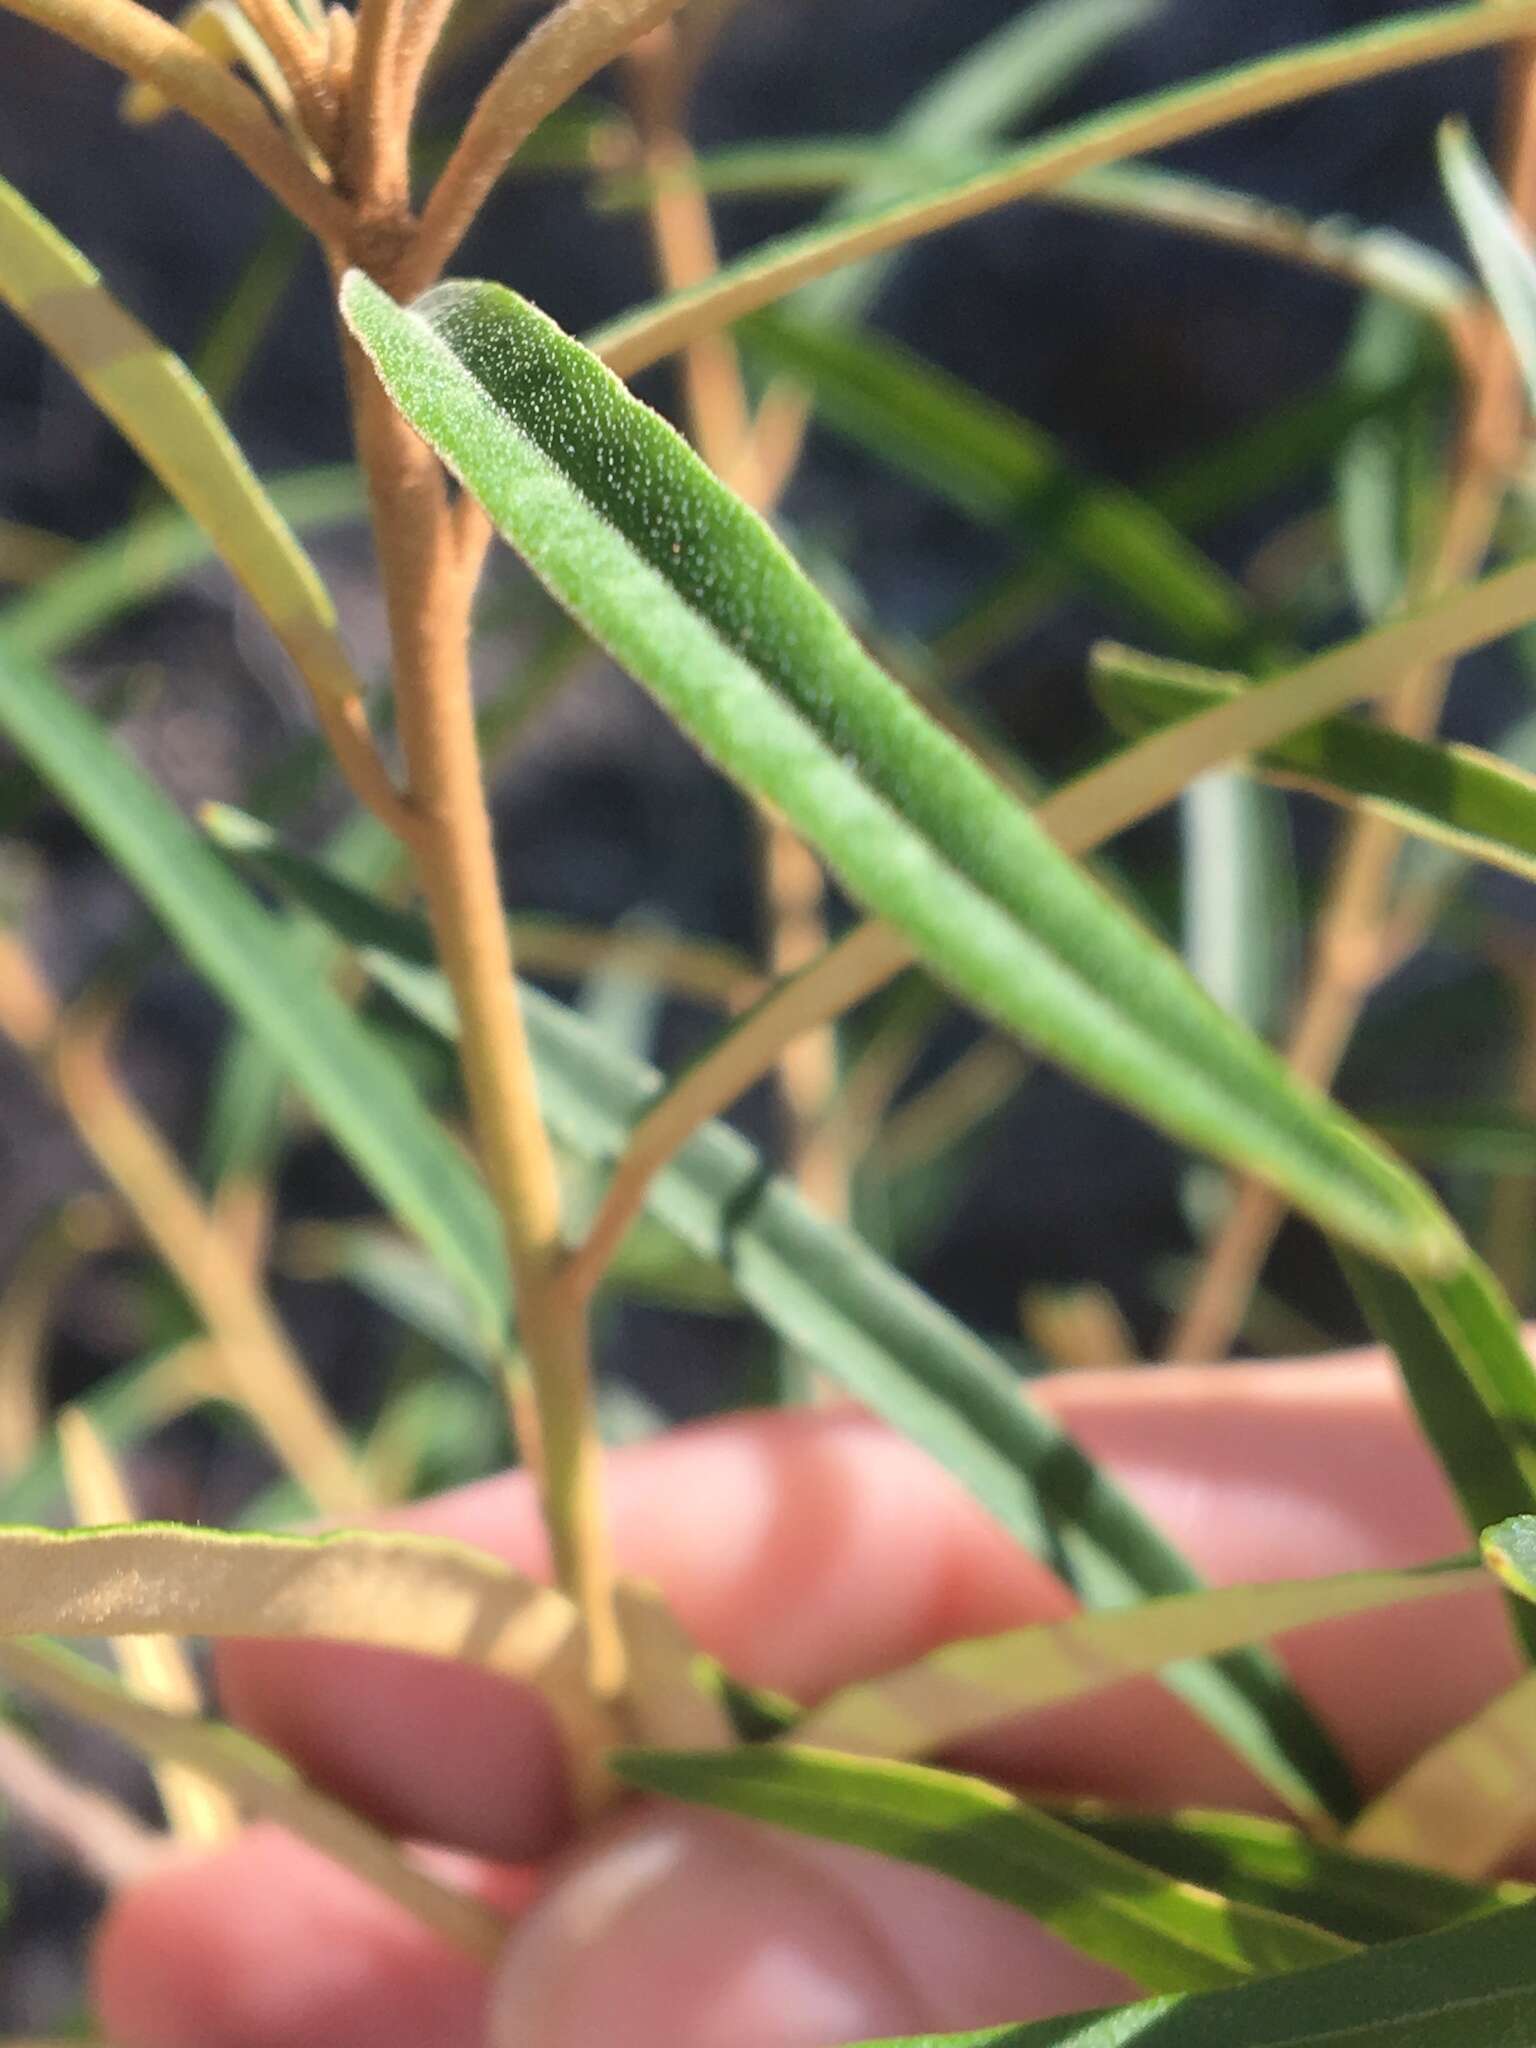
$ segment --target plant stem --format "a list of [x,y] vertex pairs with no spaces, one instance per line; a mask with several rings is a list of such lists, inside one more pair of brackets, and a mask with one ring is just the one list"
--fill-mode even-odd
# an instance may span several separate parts
[[441,272],[514,155],[540,122],[643,34],[677,10],[684,0],[566,0],[528,33],[488,83],[423,210],[419,232],[391,287],[400,298],[413,297]]
[[[1331,1086],[1370,993],[1404,956],[1389,916],[1391,887],[1403,836],[1396,824],[1378,814],[1361,812],[1345,827],[1315,937],[1312,973],[1286,1047],[1287,1062],[1298,1075],[1324,1090]],[[1523,434],[1524,408],[1519,368],[1499,322],[1487,311],[1461,354],[1466,382],[1458,445],[1442,531],[1420,595],[1432,599],[1474,575],[1486,551]],[[1170,1358],[1199,1361],[1223,1357],[1231,1346],[1285,1213],[1284,1204],[1265,1183],[1245,1179],[1167,1342]],[[1515,217],[1528,223],[1536,213],[1536,43],[1514,49],[1505,67],[1505,186]],[[1413,670],[1382,712],[1386,726],[1409,737],[1426,737],[1436,726],[1452,670],[1442,662]]]
[[342,200],[308,170],[255,93],[238,81],[180,31],[134,0],[0,0],[7,9],[36,23],[157,90],[167,100],[212,132],[322,241],[338,241],[346,226]]
[[394,410],[360,353],[348,342],[347,354],[360,456],[368,481],[392,638],[397,715],[415,824],[412,849],[440,955],[460,1015],[464,1077],[481,1163],[502,1219],[517,1306],[519,1340],[529,1364],[537,1407],[541,1490],[558,1579],[587,1622],[593,1689],[606,1699],[621,1692],[625,1672],[603,1513],[583,1300],[565,1279],[559,1188],[518,999],[474,717],[467,652],[477,548],[466,565],[438,462]]

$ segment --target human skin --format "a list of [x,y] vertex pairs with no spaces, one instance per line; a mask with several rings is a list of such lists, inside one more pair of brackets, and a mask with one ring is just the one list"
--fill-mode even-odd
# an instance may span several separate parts
[[[1124,1998],[1128,1987],[1010,1910],[896,1863],[678,1809],[634,1808],[573,1844],[554,1735],[532,1696],[473,1671],[334,1646],[232,1644],[219,1663],[224,1708],[294,1758],[309,1776],[403,1835],[457,1852],[457,1869],[513,1914],[513,1933],[491,1980],[358,1882],[279,1832],[259,1828],[215,1855],[169,1862],[112,1902],[95,1949],[97,2009],[114,2048],[796,2048],[1018,2020]],[[938,1644],[1068,1612],[1064,1592],[922,1455],[858,1413],[820,1410],[711,1421],[611,1458],[615,1541],[624,1569],[659,1582],[693,1636],[740,1674],[807,1699],[914,1658]],[[1364,1354],[1302,1364],[1070,1375],[1036,1392],[1213,1582],[1236,1582],[1420,1562],[1467,1547],[1467,1533],[1385,1362]],[[1516,1674],[1498,1599],[1477,1590],[1436,1603],[1427,1657],[1424,1614],[1408,1607],[1297,1633],[1284,1646],[1293,1671],[1367,1787],[1380,1785]],[[1004,1728],[967,1753],[969,1766],[1034,1790],[1088,1792],[1141,1804],[1267,1805],[1248,1775],[1173,1697],[1148,1680]],[[509,1475],[410,1510],[410,1524],[476,1543],[528,1570],[547,1562],[530,1489]]]

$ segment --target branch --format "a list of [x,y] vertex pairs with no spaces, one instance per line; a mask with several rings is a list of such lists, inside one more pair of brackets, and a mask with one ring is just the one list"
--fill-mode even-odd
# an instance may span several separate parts
[[407,205],[409,184],[408,122],[402,110],[399,89],[399,46],[402,29],[403,0],[360,0],[356,15],[355,47],[352,60],[347,143],[347,180],[354,195],[367,208],[392,216]]
[[322,241],[339,244],[346,227],[342,203],[302,162],[253,91],[238,81],[180,31],[134,0],[0,0],[0,4],[148,85],[215,135]]
[[487,197],[524,141],[545,118],[644,33],[675,13],[684,0],[568,0],[532,29],[487,84],[454,151],[427,201],[414,245],[391,283],[398,297],[413,298],[442,272]]

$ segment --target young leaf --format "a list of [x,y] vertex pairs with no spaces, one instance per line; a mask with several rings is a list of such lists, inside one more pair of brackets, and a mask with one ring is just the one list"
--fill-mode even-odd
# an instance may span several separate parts
[[858,2048],[1343,2048],[1462,2048],[1516,2048],[1536,2034],[1536,1905],[1522,1905],[1449,1930],[1394,1943],[1315,1969],[1223,1991],[1150,2000],[1112,2010],[942,2036],[860,2043]]
[[[1404,831],[1529,879],[1536,879],[1536,777],[1478,748],[1455,743],[1416,741],[1364,720],[1340,716],[1323,721],[1260,751],[1252,763],[1259,771],[1338,801],[1360,800],[1388,814]],[[1121,729],[1134,734],[1166,727],[1211,705],[1238,698],[1248,686],[1240,678],[1161,661],[1105,644],[1094,651],[1093,679],[1096,695]]]
[[478,498],[556,598],[655,694],[725,771],[780,809],[848,885],[969,1000],[1177,1136],[1269,1177],[1333,1229],[1411,1267],[1455,1264],[1457,1241],[1430,1198],[1329,1105],[1296,1085],[1278,1061],[1205,998],[1168,954],[1124,916],[983,769],[871,661],[761,522],[725,489],[668,426],[535,308],[496,285],[448,285],[408,312],[355,271],[343,288],[344,312],[398,405]]
[[900,1859],[943,1874],[1036,1917],[1084,1954],[1153,1989],[1202,1989],[1322,1964],[1350,1952],[1355,1944],[1278,1912],[1217,1897],[1092,1841],[1079,1830],[978,1780],[910,1765],[875,1763],[811,1749],[752,1746],[721,1754],[623,1750],[610,1759],[617,1776],[644,1789]]
[[827,1749],[901,1759],[930,1754],[981,1733],[1010,1716],[1070,1700],[1126,1678],[1151,1673],[1184,1658],[1214,1655],[1309,1624],[1402,1603],[1433,1599],[1477,1585],[1476,1566],[1455,1560],[1441,1565],[1191,1592],[946,1645],[905,1668],[837,1691],[795,1724],[794,1739]]
[[[975,1336],[849,1232],[814,1212],[731,1128],[717,1122],[697,1132],[649,1186],[649,1211],[699,1254],[720,1261],[745,1299],[791,1348],[942,1463],[1006,1529],[1055,1568],[1087,1604],[1108,1607],[1199,1585],[1187,1564],[1056,1424],[1031,1406],[1014,1373]],[[1268,1653],[1245,1650],[1210,1664],[1185,1662],[1164,1677],[1295,1811],[1315,1814],[1353,1811],[1354,1788],[1327,1738]],[[629,1130],[662,1088],[659,1074],[598,1040],[575,1013],[524,985],[522,997],[539,1072],[542,1105],[558,1145],[595,1166],[612,1166],[624,1149]],[[358,949],[363,966],[415,1017],[449,1037],[458,1025],[425,928],[292,854],[262,851],[248,830],[241,851],[263,876],[315,912]]]
[[1398,1940],[1477,1917],[1536,1897],[1530,1886],[1511,1882],[1494,1887],[1469,1883],[1437,1871],[1361,1856],[1334,1844],[1314,1841],[1297,1827],[1240,1813],[1188,1810],[1167,1817],[1106,1808],[1096,1804],[1057,1808],[1060,1817],[1104,1843],[1172,1875],[1232,1898],[1295,1915],[1350,1940],[1367,1944]]
[[0,727],[136,886],[202,974],[239,1015],[276,1050],[290,1078],[387,1205],[434,1253],[465,1290],[489,1330],[500,1329],[506,1314],[506,1278],[498,1227],[486,1192],[448,1136],[430,1116],[407,1080],[324,981],[309,972],[277,922],[263,911],[146,777],[46,672],[13,652],[0,635]]

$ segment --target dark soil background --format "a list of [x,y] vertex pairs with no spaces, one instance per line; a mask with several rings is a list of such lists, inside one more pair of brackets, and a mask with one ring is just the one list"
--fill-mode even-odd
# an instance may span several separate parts
[[[1349,293],[1281,266],[1161,234],[1041,209],[1014,208],[916,247],[878,304],[879,325],[1054,432],[1086,467],[1133,483],[1305,390],[1335,362],[1353,314]],[[744,810],[627,684],[605,675],[564,697],[497,792],[507,883],[513,902],[606,923],[642,912],[749,949],[758,943]],[[99,65],[0,14],[0,170],[100,264],[115,290],[173,346],[192,349],[268,219],[262,194],[186,121],[126,132],[115,119],[116,81]],[[1178,1158],[1139,1125],[1060,1079],[1043,1078],[996,1119],[976,1172],[917,1277],[979,1328],[1012,1334],[1022,1285],[1093,1280],[1107,1284],[1144,1341],[1159,1329],[1158,1261],[1187,1248]],[[934,72],[1015,11],[1008,0],[745,0],[698,97],[700,140],[877,131]],[[144,698],[126,725],[134,746],[183,801],[239,796],[305,722],[300,700],[258,628],[212,571],[72,662],[83,689],[130,683]],[[1434,173],[1434,126],[1455,109],[1486,125],[1496,65],[1478,58],[1442,65],[1266,118],[1176,152],[1170,161],[1310,213],[1390,223],[1447,248],[1453,239]],[[919,637],[934,630],[996,564],[995,544],[842,444],[817,436],[786,508],[796,527],[840,552],[884,626]],[[139,479],[129,451],[12,322],[0,322],[0,513],[88,540],[128,513]],[[645,237],[634,220],[592,220],[575,181],[547,178],[505,187],[459,267],[511,281],[576,331],[650,294]],[[1218,6],[1166,0],[1159,18],[1100,62],[1052,119],[1380,17],[1382,0],[1275,0]],[[233,407],[233,424],[264,473],[348,454],[323,276],[310,264]],[[1110,621],[1074,605],[988,666],[980,697],[1041,769],[1062,772],[1092,741],[1081,681],[1085,645]],[[150,976],[131,1016],[126,1055],[135,1086],[178,1140],[194,1143],[223,1019],[170,959]],[[630,1309],[608,1329],[606,1359],[678,1415],[712,1407],[750,1371],[756,1341],[729,1323]],[[68,988],[127,925],[132,901],[67,816],[47,809],[28,829],[47,874],[38,930],[50,971]],[[82,1896],[16,1832],[5,1849],[28,1909],[10,1928],[0,2018],[12,2027],[54,2025],[68,2009],[68,1951]],[[20,1067],[0,1053],[0,1277],[39,1213],[90,1176]],[[50,1365],[61,1398],[135,1354],[134,1303],[120,1261],[93,1265],[65,1303]],[[329,1391],[351,1413],[368,1407],[372,1317],[337,1289],[287,1289],[281,1305]],[[1383,1099],[1449,1083],[1437,1046],[1409,1047],[1390,1022],[1396,990],[1346,1080]],[[1282,1242],[1276,1284],[1331,1336],[1354,1330],[1320,1247],[1299,1229]],[[362,539],[318,542],[360,655],[378,662],[383,643]],[[332,1154],[306,1143],[288,1169],[282,1199],[291,1214],[351,1213],[357,1191]],[[162,1463],[140,1477],[159,1503],[219,1512],[241,1475],[213,1482]],[[1456,718],[1475,733],[1511,711],[1518,685],[1492,662],[1458,696]],[[1308,496],[1235,520],[1206,544],[1239,575],[1266,534]],[[733,250],[803,216],[793,208],[723,203],[721,238]],[[482,68],[471,63],[437,98],[434,119],[450,128]],[[1173,836],[1159,827],[1132,848],[1149,873],[1169,867]],[[703,1027],[671,1018],[662,1050],[675,1058]],[[1422,990],[1455,970],[1432,954],[1407,984]],[[1299,827],[1314,868],[1322,837],[1311,815]],[[193,1433],[164,1455],[195,1459],[206,1448]],[[516,638],[492,641],[487,662],[515,659]],[[756,1127],[772,1142],[771,1104]]]

